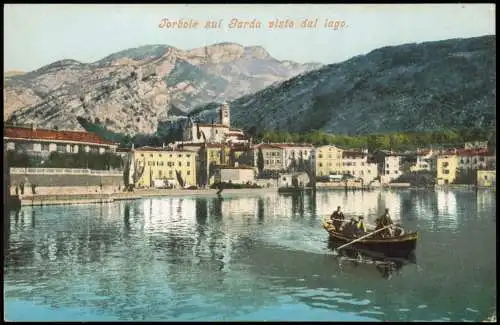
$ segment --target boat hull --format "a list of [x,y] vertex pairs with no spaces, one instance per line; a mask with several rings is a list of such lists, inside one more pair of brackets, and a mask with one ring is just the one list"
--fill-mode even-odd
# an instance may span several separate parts
[[[407,258],[413,255],[416,247],[418,236],[417,232],[413,232],[402,236],[379,239],[371,239],[367,238],[353,244],[349,247],[361,250],[379,253],[388,257],[394,257]],[[337,232],[334,229],[330,222],[325,222],[323,226],[329,234],[331,243],[338,244],[338,246],[346,244],[356,239]]]

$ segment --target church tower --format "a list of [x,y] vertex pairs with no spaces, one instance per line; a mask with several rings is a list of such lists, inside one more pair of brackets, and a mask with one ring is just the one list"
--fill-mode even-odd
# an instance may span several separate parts
[[227,102],[224,102],[221,107],[220,110],[220,123],[225,126],[230,127],[230,110],[229,106]]

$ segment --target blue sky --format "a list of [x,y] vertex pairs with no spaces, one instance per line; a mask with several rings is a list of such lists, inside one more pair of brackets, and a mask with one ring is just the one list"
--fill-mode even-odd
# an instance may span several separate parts
[[[343,61],[357,55],[366,53],[382,46],[457,38],[461,38],[495,34],[495,8],[493,4],[437,4],[367,5],[363,4],[347,5],[308,5],[304,4],[292,5],[202,5],[153,5],[43,4],[39,5],[23,4],[5,4],[4,9],[4,69],[29,71],[62,59],[73,59],[83,62],[93,62],[119,50],[150,44],[167,44],[182,49],[191,49],[221,42],[235,42],[246,46],[259,45],[267,49],[272,56],[282,60],[287,59],[299,62],[319,62],[327,64]],[[223,20],[222,28],[210,30],[204,28],[188,29],[159,29],[159,23],[164,17],[170,20],[183,19],[195,19],[202,24],[207,20]],[[275,19],[290,19],[295,21],[306,18],[319,20],[317,27],[312,29],[269,29],[266,22]],[[263,25],[260,29],[229,29],[228,25],[233,18],[244,20],[258,19]],[[322,27],[325,19],[345,21],[345,28],[336,30]]]

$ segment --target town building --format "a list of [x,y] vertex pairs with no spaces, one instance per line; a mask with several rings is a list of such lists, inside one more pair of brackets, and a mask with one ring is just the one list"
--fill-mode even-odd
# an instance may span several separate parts
[[430,171],[435,170],[435,152],[431,149],[428,149],[424,150],[418,150],[416,153],[416,159],[415,163],[411,166],[410,167],[410,171],[412,172],[425,171]]
[[460,149],[454,151],[458,157],[459,161],[458,168],[464,170],[473,170],[491,168],[496,165],[496,156],[488,151],[488,149],[483,148],[481,149]]
[[233,167],[229,166],[220,166],[217,170],[215,176],[215,181],[218,182],[238,184],[253,184],[255,181],[255,177],[256,171],[254,167],[241,165],[241,166],[237,164]]
[[316,146],[313,158],[314,159],[313,164],[314,172],[316,176],[327,176],[331,174],[335,175],[342,174],[344,169],[343,160],[343,151],[344,150],[332,145],[326,145],[317,147]]
[[362,180],[364,184],[368,184],[376,178],[378,177],[378,166],[376,163],[372,163],[368,161],[368,153],[365,151],[343,151],[343,167],[342,174],[348,174]]
[[457,175],[458,161],[458,156],[453,151],[446,153],[442,154],[437,157],[437,173],[436,182],[438,185],[449,184],[453,183],[455,180]]
[[253,147],[254,166],[258,167],[258,161],[259,151],[263,152],[262,153],[263,159],[263,170],[270,170],[277,171],[284,170],[284,150],[280,146],[273,144],[268,144],[264,143],[262,144],[258,144]]
[[184,186],[197,186],[197,180],[196,168],[197,158],[197,153],[189,150],[174,150],[163,147],[143,147],[130,150],[132,160],[131,169],[134,170],[136,164],[144,167],[136,185],[138,187],[150,188],[158,184],[175,184],[175,187],[180,187],[179,177],[184,182]]
[[303,172],[292,172],[290,173],[285,173],[279,174],[278,181],[278,187],[280,188],[301,187],[305,187],[309,184],[310,180],[310,179],[307,173]]
[[4,150],[14,150],[23,152],[30,155],[44,159],[48,158],[52,152],[65,153],[93,152],[102,154],[106,152],[115,152],[119,144],[108,141],[92,133],[86,132],[59,130],[41,129],[34,126],[28,127],[4,125]]
[[182,142],[201,143],[208,143],[247,144],[250,142],[241,129],[231,128],[230,121],[230,107],[225,101],[220,108],[220,123],[204,123],[192,122],[191,119],[183,133],[183,138]]
[[478,170],[477,173],[477,186],[480,187],[496,187],[496,170]]
[[[281,143],[275,143],[278,147],[282,148],[283,152],[282,167],[285,170],[297,170],[303,168],[307,169],[312,170],[313,168],[312,164],[314,159],[314,146],[310,144]],[[303,166],[300,165],[303,164]]]
[[464,149],[487,149],[488,147],[488,141],[474,141],[472,142],[466,142],[464,145]]

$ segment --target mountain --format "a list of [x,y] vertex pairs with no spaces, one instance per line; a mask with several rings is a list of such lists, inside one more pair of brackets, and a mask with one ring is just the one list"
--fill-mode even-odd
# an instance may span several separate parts
[[167,45],[149,45],[117,52],[93,63],[84,63],[73,60],[63,60],[52,63],[37,70],[19,75],[4,76],[4,121],[21,124],[35,123],[41,127],[65,129],[82,129],[77,117],[97,122],[111,131],[127,133],[133,135],[139,133],[153,133],[160,122],[166,120],[169,115],[184,115],[197,106],[216,101],[232,100],[308,71],[319,68],[321,64],[313,63],[301,64],[290,61],[280,61],[274,58],[263,48],[258,46],[248,47],[232,43],[221,43],[186,51]]
[[[496,36],[480,37],[384,47],[337,64],[332,64],[273,85],[254,94],[246,95],[231,102],[231,121],[236,127],[245,128],[255,127],[260,130],[303,132],[314,130],[345,134],[359,134],[402,131],[429,131],[447,128],[488,127],[496,125]],[[196,108],[201,120],[216,118],[216,108],[212,104]]]

